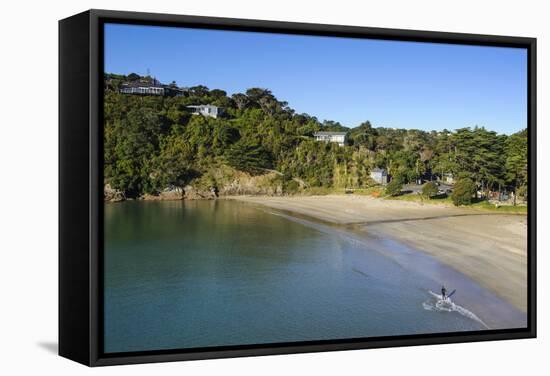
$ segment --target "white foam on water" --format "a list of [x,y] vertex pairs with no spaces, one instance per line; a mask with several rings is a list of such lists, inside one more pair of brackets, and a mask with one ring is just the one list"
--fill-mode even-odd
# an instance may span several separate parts
[[472,312],[463,307],[456,304],[448,297],[443,299],[442,295],[437,294],[431,291],[428,291],[432,297],[431,299],[422,303],[423,307],[425,310],[441,312],[456,312],[461,315],[473,320],[479,323],[485,327],[485,328],[490,329],[483,321]]

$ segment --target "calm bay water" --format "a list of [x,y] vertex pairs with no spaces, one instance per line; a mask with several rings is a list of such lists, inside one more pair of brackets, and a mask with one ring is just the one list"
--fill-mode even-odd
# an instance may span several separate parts
[[[401,249],[389,256],[376,247],[398,249],[397,244],[365,240],[337,229],[293,219],[244,203],[220,200],[215,201],[128,202],[105,205],[104,346],[106,352],[118,352],[365,337],[487,329],[486,324],[466,313],[433,310],[433,298],[427,291],[440,288],[438,277],[446,268],[425,258],[416,259],[416,253]],[[404,261],[425,267],[422,271],[404,266]],[[462,286],[471,285],[470,291],[477,289],[471,281],[462,282]],[[499,308],[509,308],[490,297]]]

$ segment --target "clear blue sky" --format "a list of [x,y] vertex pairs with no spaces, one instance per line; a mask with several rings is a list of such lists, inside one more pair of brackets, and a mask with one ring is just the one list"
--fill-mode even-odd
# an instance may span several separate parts
[[527,127],[527,51],[522,49],[371,40],[330,37],[305,36],[129,25],[109,24],[105,26],[105,71],[111,73],[128,74],[132,72],[145,75],[148,70],[164,84],[175,80],[179,86],[203,85],[224,90],[231,94],[253,87],[269,88],[279,100],[285,100],[298,113],[307,113],[321,120],[340,121],[344,126],[354,127],[367,120],[376,126],[430,130],[452,129],[478,125],[502,133],[510,134]]

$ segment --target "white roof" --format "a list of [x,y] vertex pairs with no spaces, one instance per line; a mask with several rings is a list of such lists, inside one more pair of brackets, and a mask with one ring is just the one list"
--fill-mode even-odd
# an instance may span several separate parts
[[336,132],[325,131],[321,132],[316,132],[315,131],[314,136],[344,136],[348,133],[346,132]]

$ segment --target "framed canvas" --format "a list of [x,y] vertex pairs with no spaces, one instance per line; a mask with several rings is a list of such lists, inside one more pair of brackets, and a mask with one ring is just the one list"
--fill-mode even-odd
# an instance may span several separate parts
[[528,38],[95,10],[90,10],[59,22],[59,216],[59,354],[88,366],[527,338],[536,337],[536,158],[536,39]]

